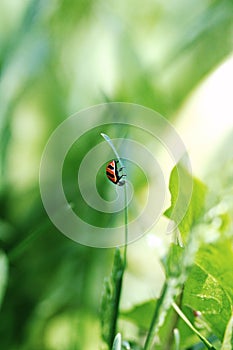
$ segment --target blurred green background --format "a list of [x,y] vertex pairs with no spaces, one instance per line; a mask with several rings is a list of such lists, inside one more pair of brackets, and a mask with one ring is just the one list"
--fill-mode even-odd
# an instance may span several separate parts
[[41,203],[38,181],[39,165],[44,146],[51,132],[68,116],[84,108],[107,101],[120,101],[136,103],[154,109],[175,123],[180,109],[194,88],[218,66],[232,52],[233,32],[233,0],[149,1],[130,1],[72,0],[32,1],[2,0],[0,6],[0,104],[1,108],[0,123],[0,240],[1,244],[0,267],[0,298],[2,302],[0,313],[0,349],[19,350],[53,350],[96,349],[101,347],[99,317],[99,308],[104,276],[110,274],[113,251],[82,246],[64,237],[50,222]]

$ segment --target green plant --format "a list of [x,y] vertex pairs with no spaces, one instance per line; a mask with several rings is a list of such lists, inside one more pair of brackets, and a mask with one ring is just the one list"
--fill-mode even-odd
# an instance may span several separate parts
[[[62,236],[49,219],[42,205],[38,183],[38,171],[43,149],[50,135],[71,113],[104,101],[129,101],[152,108],[175,122],[180,116],[180,110],[194,90],[232,54],[232,0],[210,1],[195,0],[163,1],[133,2],[121,0],[110,3],[96,0],[78,1],[57,0],[52,2],[43,0],[15,1],[1,0],[0,5],[0,69],[1,75],[0,98],[1,103],[0,130],[0,294],[1,303],[0,322],[0,348],[12,350],[54,350],[93,349],[99,346],[98,309],[103,279],[108,273],[113,254],[112,250],[95,249],[79,245]],[[214,225],[204,223],[203,231],[213,242],[202,243],[196,257],[196,267],[188,277],[185,286],[193,286],[188,282],[200,277],[206,296],[209,284],[218,294],[217,299],[205,298],[202,316],[194,318],[189,308],[199,307],[201,299],[192,294],[192,289],[186,291],[186,302],[182,309],[192,322],[204,323],[208,334],[209,323],[222,341],[225,326],[230,314],[229,297],[232,293],[232,249],[232,165],[219,162],[224,157],[232,154],[232,142],[211,161],[211,170],[206,181],[207,186],[215,178],[215,183],[208,193],[220,197],[203,212],[200,222],[207,215]],[[136,343],[144,344],[143,332],[149,329],[156,301],[149,300],[127,311],[121,310],[120,318],[127,318],[141,330]],[[64,185],[73,194],[76,187],[76,173],[73,168],[94,144],[92,134],[79,148],[77,153],[67,163]],[[172,324],[176,324],[177,316],[171,308],[159,333],[160,339],[173,341]],[[178,320],[181,348],[199,342],[182,323]],[[228,346],[232,328],[229,320],[223,344]],[[100,223],[98,213],[94,212],[89,218],[93,223]],[[217,230],[221,236],[215,242],[216,226],[220,224]],[[61,333],[67,344],[58,342]],[[60,331],[68,328],[70,332],[66,336]],[[226,300],[223,309],[218,299]],[[202,293],[198,285],[193,285],[197,292]],[[79,193],[75,193],[76,200],[81,201]],[[213,307],[214,315],[208,310]],[[190,120],[190,128],[195,127]],[[225,94],[226,84],[222,90]]]
[[[168,253],[163,261],[163,265],[166,272],[166,280],[158,300],[150,301],[136,306],[132,309],[121,313],[121,317],[125,318],[137,325],[138,329],[145,332],[145,342],[138,340],[137,346],[146,350],[155,349],[180,349],[195,348],[199,338],[202,344],[209,349],[231,349],[233,344],[232,329],[232,309],[233,293],[232,286],[229,282],[233,280],[233,257],[232,234],[229,216],[226,206],[222,206],[225,198],[209,200],[207,187],[196,178],[192,178],[193,184],[193,191],[191,200],[184,218],[179,222],[179,212],[174,210],[180,187],[177,169],[181,166],[178,164],[173,170],[170,177],[171,207],[165,211],[164,215],[176,222],[184,242],[184,247],[172,244]],[[111,290],[118,289],[116,276],[122,268],[119,251],[117,249],[115,257],[111,281]],[[108,292],[105,288],[104,299],[104,304],[111,303],[111,299],[107,299]],[[108,314],[103,324],[111,323],[112,312]],[[192,176],[183,168],[187,178]],[[107,342],[110,350],[112,344]],[[130,349],[136,349],[135,345]]]

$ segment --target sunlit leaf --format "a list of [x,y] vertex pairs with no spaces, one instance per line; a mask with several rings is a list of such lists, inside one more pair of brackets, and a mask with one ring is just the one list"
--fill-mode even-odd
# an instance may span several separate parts
[[[195,178],[180,164],[174,167],[170,175],[169,188],[171,195],[171,206],[165,211],[164,215],[174,221],[178,226],[183,238],[187,238],[189,232],[191,228],[197,221],[203,212],[204,207],[205,203],[205,198],[207,190],[206,186],[199,180]],[[190,199],[189,197],[189,193],[191,193]]]
[[228,296],[216,279],[211,275],[207,273],[202,269],[199,266],[195,265],[192,269],[190,274],[186,282],[184,291],[183,302],[186,305],[190,307],[194,310],[200,311],[203,316],[209,325],[214,334],[215,334],[222,339],[228,321],[231,314],[231,305],[230,300]]
[[204,271],[214,277],[214,278],[220,285],[229,296],[233,303],[233,284],[231,283],[233,280],[233,268],[232,270],[233,262],[233,249],[232,240],[228,239],[224,240],[221,239],[215,243],[203,245],[197,255],[196,260],[197,262]]

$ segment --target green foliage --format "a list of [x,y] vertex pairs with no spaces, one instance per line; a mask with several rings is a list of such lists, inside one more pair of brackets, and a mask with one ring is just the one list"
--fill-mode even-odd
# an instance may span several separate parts
[[116,331],[116,321],[117,323],[119,305],[121,289],[123,273],[124,271],[124,264],[122,259],[120,250],[116,248],[115,253],[113,267],[111,277],[105,280],[104,289],[101,306],[101,315],[102,335],[103,339],[108,345],[110,350],[111,348],[115,337]]
[[[199,245],[198,237],[193,234],[192,229],[197,221],[200,217],[204,209],[206,189],[202,183],[196,179],[193,179],[189,173],[179,163],[173,170],[171,174],[169,186],[171,193],[171,206],[164,214],[177,223],[182,234],[186,234],[187,245],[183,251],[180,247],[171,246],[168,256],[165,262],[165,267],[167,274],[167,278],[161,295],[156,306],[147,338],[145,344],[145,350],[150,349],[152,345],[154,336],[158,334],[160,329],[165,323],[166,318],[175,300],[182,292],[182,286],[186,281],[190,267],[194,262],[195,255]],[[187,202],[186,190],[189,194],[190,186],[190,185],[194,184],[190,202]],[[173,328],[175,328],[177,320],[174,320]],[[188,208],[184,214],[184,209],[188,204]]]
[[[196,338],[185,323],[180,321],[172,309],[170,309],[167,313],[166,317],[163,324],[158,333],[159,337],[159,340],[156,346],[157,349],[164,349],[172,343],[174,338],[173,331],[175,324],[178,328],[180,335],[181,342],[182,346],[190,346],[198,342]],[[153,313],[157,303],[157,300],[148,300],[148,301],[138,305],[135,305],[132,309],[126,310],[121,312],[122,317],[127,319],[134,323],[141,331],[145,332],[149,329],[153,315]],[[194,321],[194,317],[192,312],[190,312],[190,309],[184,306],[182,308],[184,309],[190,320]]]
[[132,309],[123,311],[121,313],[122,317],[123,317],[130,320],[137,325],[140,329],[145,330],[149,328],[153,313],[154,307],[155,309],[156,301],[154,300],[150,300],[135,306]]
[[227,294],[215,278],[201,269],[198,265],[194,265],[189,275],[185,285],[183,299],[183,304],[190,307],[191,309],[200,311],[202,315],[205,319],[213,333],[217,335],[222,340],[224,333],[228,321],[231,315],[231,303],[229,298]]
[[201,248],[197,254],[196,261],[202,268],[205,272],[211,275],[219,284],[225,291],[233,304],[233,285],[229,282],[233,280],[233,268],[232,270],[233,262],[233,248],[231,239],[224,239],[224,236],[220,237],[218,241],[211,244],[204,244]]
[[171,206],[165,211],[164,215],[175,222],[177,224],[182,235],[182,238],[186,240],[192,226],[196,223],[203,212],[204,207],[207,188],[201,181],[196,178],[192,178],[192,175],[184,167],[181,163],[174,167],[171,173],[169,184],[169,188],[171,195]]
[[[172,244],[166,257],[163,262],[166,273],[166,284],[158,302],[151,300],[137,306],[121,314],[133,322],[141,329],[148,329],[150,323],[150,329],[148,337],[158,335],[162,345],[161,349],[169,349],[174,340],[172,339],[173,329],[177,328],[180,335],[181,349],[185,346],[190,346],[196,342],[196,338],[191,335],[188,327],[196,333],[208,348],[215,348],[194,327],[194,316],[189,310],[198,311],[202,314],[199,322],[205,335],[215,334],[221,342],[227,328],[227,324],[231,316],[232,298],[232,285],[228,282],[233,280],[232,272],[233,256],[231,240],[223,238],[229,226],[220,224],[219,231],[223,236],[215,236],[215,242],[207,245],[208,237],[214,217],[210,220],[206,206],[207,187],[197,179],[192,177],[182,166],[178,165],[172,170],[169,187],[171,192],[171,207],[164,213],[167,217],[171,218],[177,223],[182,235],[185,235],[186,243],[184,248],[177,245]],[[187,211],[180,222],[181,214],[177,208],[177,202],[187,203],[185,188],[193,182],[193,190]],[[182,316],[184,322],[180,322],[171,309],[175,299],[189,317]],[[146,344],[145,349],[150,348],[153,340],[149,340]],[[151,314],[154,308],[155,315]],[[221,213],[221,217],[226,215]]]
[[[79,246],[63,237],[50,222],[42,206],[38,184],[38,171],[43,150],[49,136],[59,124],[72,113],[89,106],[107,101],[122,101],[133,102],[150,107],[174,121],[180,107],[196,86],[232,52],[232,0],[214,1],[204,1],[200,0],[167,2],[150,0],[142,5],[140,1],[71,1],[59,0],[50,2],[43,0],[13,1],[2,0],[0,4],[0,70],[1,74],[0,97],[1,112],[0,123],[0,348],[14,350],[52,350],[91,349],[98,348],[100,332],[96,325],[99,319],[98,310],[103,278],[108,272],[113,252]],[[192,179],[185,169],[179,169],[182,177],[178,178],[177,168],[172,171],[170,184],[171,198],[171,208],[165,214],[178,223],[185,246],[184,250],[174,245],[164,260],[167,278],[172,279],[177,287],[185,279],[184,299],[189,307],[181,303],[181,307],[190,320],[195,322],[190,307],[203,309],[203,317],[208,325],[202,330],[207,337],[214,332],[222,339],[233,298],[232,275],[232,161],[226,168],[223,163],[226,154],[231,154],[232,142],[218,154],[207,185],[216,177],[217,181],[213,187],[221,203],[223,197],[229,205],[226,210],[215,217],[205,217],[208,213],[203,210],[206,188],[196,179]],[[181,348],[188,348],[199,341],[169,307],[164,309],[167,316],[159,331],[161,343],[155,346],[163,350],[171,345],[174,339],[173,330],[176,325],[180,332]],[[109,340],[111,319],[117,317],[116,294],[121,280],[122,262],[115,256],[115,270],[106,285],[102,317],[104,338]],[[148,330],[157,302],[150,299],[121,314],[137,324],[139,336],[134,334],[135,343],[143,343],[139,333]],[[64,173],[64,187],[72,199],[78,200],[73,190],[77,182],[70,174],[76,174],[76,167],[93,143],[94,131],[66,162]],[[193,185],[191,202],[186,215],[175,205],[178,194],[178,181],[181,185],[180,200],[186,199]],[[205,304],[191,294],[191,286],[204,291],[208,297]],[[231,319],[226,330],[222,348],[230,347],[232,323]],[[105,225],[94,210],[89,222]],[[204,313],[205,305],[212,306],[215,313],[222,306],[219,314]],[[198,234],[198,245],[189,244],[189,237],[193,237]],[[136,190],[143,188],[144,182],[139,177]],[[200,286],[194,281],[195,271],[200,279]],[[169,303],[174,299],[179,288],[175,288]],[[57,342],[61,333],[66,344]],[[215,228],[215,218],[222,224]],[[217,326],[217,318],[224,321]],[[189,271],[195,257],[195,266]],[[139,348],[139,344],[134,344],[133,349]],[[70,331],[63,333],[67,326]],[[212,289],[215,299],[211,299]]]

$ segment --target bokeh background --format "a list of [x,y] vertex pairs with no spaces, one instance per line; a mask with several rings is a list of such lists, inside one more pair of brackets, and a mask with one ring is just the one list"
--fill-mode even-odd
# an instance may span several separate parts
[[[50,222],[44,210],[40,197],[38,178],[41,156],[45,145],[51,133],[64,119],[82,109],[102,102],[119,101],[140,104],[154,109],[174,124],[186,144],[191,157],[194,173],[214,188],[229,184],[230,178],[221,172],[222,159],[231,159],[232,147],[231,129],[233,125],[232,91],[233,71],[233,0],[176,0],[168,2],[157,0],[140,1],[62,0],[28,0],[24,1],[2,0],[0,6],[0,217],[0,241],[1,245],[0,266],[0,348],[5,350],[55,350],[94,349],[101,348],[99,309],[104,277],[110,273],[113,255],[113,249],[99,249],[82,246],[64,237]],[[129,269],[122,304],[127,307],[149,295],[158,295],[164,277],[157,260],[165,253],[168,239],[156,229],[153,233],[129,247]],[[84,143],[81,154],[85,154],[91,143]],[[132,325],[127,324],[128,332],[133,334],[134,330]],[[209,176],[214,168],[216,176]]]

